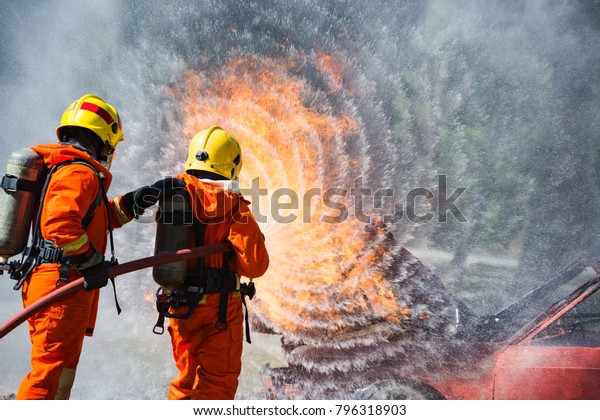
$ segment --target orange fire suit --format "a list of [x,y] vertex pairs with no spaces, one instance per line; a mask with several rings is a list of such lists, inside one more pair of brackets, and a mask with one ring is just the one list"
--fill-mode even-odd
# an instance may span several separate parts
[[[21,383],[16,399],[67,399],[70,394],[85,335],[92,336],[97,313],[99,290],[87,291],[82,290],[34,315],[28,320],[30,338],[32,343],[31,363],[32,368]],[[122,197],[110,201],[108,210],[104,202],[95,208],[91,221],[84,231],[82,220],[99,193],[100,182],[96,173],[90,168],[81,164],[69,164],[60,168],[52,175],[43,204],[40,226],[43,238],[52,241],[69,256],[85,253],[91,245],[99,252],[104,253],[106,249],[109,217],[113,228],[119,227],[131,220],[132,216],[119,206]],[[25,308],[66,283],[58,282],[60,264],[47,263],[36,267],[31,276],[24,281],[22,292],[23,304]],[[105,192],[109,188],[112,177],[109,171],[85,152],[67,144],[50,144],[31,147],[43,157],[47,168],[72,159],[82,159],[92,164],[104,177],[103,181]],[[69,282],[82,276],[72,268],[68,274]]]
[[[242,301],[239,291],[229,293],[227,308],[227,329],[216,329],[219,307],[220,293],[213,293],[205,295],[188,319],[179,319],[171,318],[168,329],[171,337],[174,359],[181,374],[170,383],[168,399],[233,399],[236,393],[240,373],[243,343],[243,322]],[[248,206],[249,202],[240,195],[227,191],[216,185],[220,181],[203,182],[188,173],[176,176],[185,180],[195,218],[207,223],[203,243],[207,245],[225,241],[230,241],[236,254],[228,263],[229,270],[245,277],[255,278],[264,274],[268,268],[269,260],[263,236]],[[204,258],[205,266],[219,268],[223,266],[223,254],[214,254]],[[186,313],[188,308],[172,309],[173,313]]]

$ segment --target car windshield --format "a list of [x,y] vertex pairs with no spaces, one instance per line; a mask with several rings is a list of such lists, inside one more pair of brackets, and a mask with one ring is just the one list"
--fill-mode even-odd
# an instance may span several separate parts
[[500,341],[505,340],[522,328],[529,322],[541,315],[549,309],[556,305],[560,305],[575,298],[574,292],[589,281],[598,277],[596,271],[590,266],[584,262],[580,261],[568,267],[544,283],[532,290],[510,305],[490,316],[480,318],[478,323],[473,325],[471,331],[475,339],[482,339],[492,341]]
[[[575,292],[575,296],[580,296],[581,301],[579,301],[564,314],[556,318],[552,323],[537,334],[533,339],[532,344],[536,345],[551,346],[600,347],[600,281],[595,281],[587,284]],[[556,310],[562,309],[561,305],[556,305]]]

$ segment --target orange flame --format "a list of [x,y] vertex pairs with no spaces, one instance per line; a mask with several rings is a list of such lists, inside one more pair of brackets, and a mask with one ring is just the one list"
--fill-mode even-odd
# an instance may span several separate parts
[[[259,221],[267,242],[271,263],[268,272],[257,281],[258,294],[252,303],[253,311],[269,326],[277,332],[295,333],[305,336],[340,333],[364,322],[364,317],[399,321],[411,311],[399,307],[386,279],[382,261],[385,251],[366,244],[363,225],[351,217],[340,223],[324,223],[323,216],[337,217],[339,212],[324,205],[323,196],[325,188],[344,187],[341,174],[360,171],[356,161],[343,150],[360,126],[351,115],[338,115],[321,108],[319,94],[294,71],[295,61],[284,63],[264,58],[242,58],[230,62],[216,71],[187,72],[179,99],[183,103],[185,144],[174,145],[177,151],[186,150],[188,141],[195,133],[212,125],[219,125],[234,134],[242,146],[243,164],[240,180],[241,188],[248,188],[257,177],[260,188],[268,191],[267,196],[254,194],[253,211],[267,217],[265,222]],[[331,76],[330,91],[337,91],[345,81],[339,67],[332,56],[320,55],[317,68]],[[272,207],[274,194],[284,188],[289,189],[284,197],[297,196],[297,207],[286,211]],[[283,216],[294,220],[285,223],[280,221]],[[307,193],[321,189],[318,195]]]

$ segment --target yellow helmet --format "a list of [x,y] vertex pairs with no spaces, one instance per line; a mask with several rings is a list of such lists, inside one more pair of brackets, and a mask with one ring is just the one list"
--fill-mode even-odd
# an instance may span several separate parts
[[71,104],[63,114],[59,125],[56,130],[57,135],[60,141],[62,141],[61,132],[64,127],[75,126],[89,129],[99,136],[99,137],[106,146],[110,154],[115,150],[118,143],[123,140],[122,127],[120,118],[115,108],[97,96],[89,94],[83,96]]
[[206,171],[220,175],[228,179],[233,180],[237,179],[242,166],[242,158],[241,149],[236,139],[229,133],[217,126],[213,126],[208,129],[201,131],[192,137],[189,147],[188,158],[184,168],[186,172],[197,170]]

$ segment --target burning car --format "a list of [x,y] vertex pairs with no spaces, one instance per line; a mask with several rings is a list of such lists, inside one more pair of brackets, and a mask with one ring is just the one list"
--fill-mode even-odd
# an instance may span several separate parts
[[[410,328],[418,329],[419,319],[405,320],[399,324],[413,323],[399,335],[397,322],[381,322],[316,344],[290,345],[283,334],[282,343],[288,358],[288,367],[276,368],[265,366],[262,370],[263,379],[269,398],[276,399],[600,399],[600,257],[591,257],[577,261],[503,309],[489,316],[477,316],[458,300],[450,302],[454,312],[451,328],[416,334]],[[370,342],[365,337],[378,337]]]

